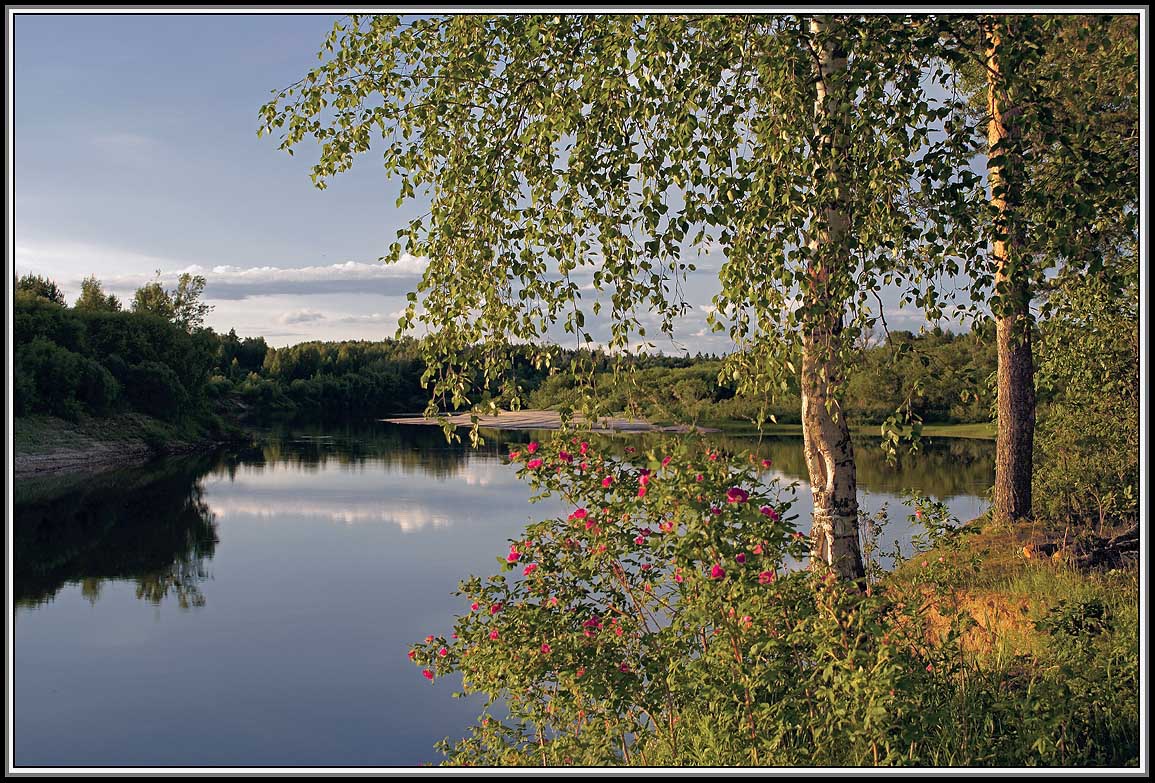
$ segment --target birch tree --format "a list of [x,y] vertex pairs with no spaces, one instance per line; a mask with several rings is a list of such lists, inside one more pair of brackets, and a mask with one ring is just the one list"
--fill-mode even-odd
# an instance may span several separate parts
[[[878,318],[882,286],[905,283],[931,312],[939,303],[925,270],[949,266],[944,226],[955,219],[976,177],[951,158],[961,149],[950,134],[940,143],[931,135],[957,108],[929,99],[927,86],[951,78],[935,59],[936,25],[888,16],[461,15],[412,19],[355,16],[336,25],[319,55],[320,65],[262,106],[260,132],[274,134],[290,154],[308,139],[320,145],[311,176],[318,187],[376,145],[387,174],[399,180],[400,198],[429,208],[400,231],[385,260],[407,253],[430,259],[401,327],[425,326],[432,400],[427,413],[475,405],[474,378],[490,387],[509,369],[509,348],[516,343],[538,344],[537,362],[550,362],[549,340],[561,333],[588,347],[596,344],[593,315],[608,326],[607,348],[623,351],[647,335],[643,316],[655,318],[666,336],[689,307],[683,292],[700,248],[709,243],[725,252],[712,324],[735,341],[724,370],[745,391],[771,397],[801,374],[807,458],[814,495],[813,562],[846,578],[861,578],[853,449],[839,402],[842,371],[856,338]],[[584,403],[597,412],[593,390]]]

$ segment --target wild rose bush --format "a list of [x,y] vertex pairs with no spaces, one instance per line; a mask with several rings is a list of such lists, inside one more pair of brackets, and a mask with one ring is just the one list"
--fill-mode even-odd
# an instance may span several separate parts
[[944,654],[944,650],[924,651],[913,623],[896,621],[894,607],[830,576],[790,566],[804,560],[809,544],[794,528],[792,489],[763,479],[768,462],[722,453],[694,439],[669,440],[645,454],[558,435],[552,442],[516,449],[508,456],[541,497],[555,495],[569,504],[567,515],[533,524],[501,554],[502,573],[461,583],[466,608],[449,637],[430,636],[409,654],[430,681],[459,671],[466,693],[486,693],[487,708],[467,739],[442,746],[449,763],[480,765],[735,764],[894,763],[910,750],[909,723],[896,697],[945,664],[922,656]]

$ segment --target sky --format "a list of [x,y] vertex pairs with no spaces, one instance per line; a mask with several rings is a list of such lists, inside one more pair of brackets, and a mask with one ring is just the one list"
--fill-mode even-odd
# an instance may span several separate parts
[[[124,301],[159,271],[170,288],[183,270],[206,276],[205,302],[214,307],[205,323],[221,333],[234,327],[240,336],[264,336],[274,347],[314,339],[381,339],[394,336],[405,293],[416,288],[423,264],[412,257],[393,267],[378,262],[397,232],[419,211],[410,202],[397,209],[397,183],[388,181],[375,153],[366,154],[322,191],[311,186],[309,148],[292,157],[277,149],[276,138],[257,138],[258,110],[274,90],[292,84],[317,63],[316,53],[337,17],[319,14],[17,14],[14,19],[14,255],[17,274],[34,273],[53,278],[73,302],[84,277],[93,274]],[[705,331],[706,312],[718,286],[716,276],[704,271],[691,277],[687,292],[691,313],[677,325],[677,342],[657,341],[656,349],[671,353],[726,350],[725,338]],[[890,328],[916,328],[923,322],[919,313],[887,306]]]

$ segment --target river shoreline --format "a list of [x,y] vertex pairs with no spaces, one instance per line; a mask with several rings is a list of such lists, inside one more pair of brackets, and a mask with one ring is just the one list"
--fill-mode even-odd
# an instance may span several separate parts
[[138,467],[163,457],[209,452],[231,441],[218,432],[203,433],[179,429],[173,425],[139,414],[129,414],[105,419],[89,418],[75,423],[49,416],[35,416],[14,419],[13,458],[13,477],[16,481],[72,475],[95,474],[117,469]]

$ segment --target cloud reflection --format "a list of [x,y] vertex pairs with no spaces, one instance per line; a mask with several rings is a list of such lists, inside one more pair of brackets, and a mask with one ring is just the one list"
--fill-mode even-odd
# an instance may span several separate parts
[[447,515],[419,506],[405,506],[386,508],[377,503],[351,503],[347,501],[336,501],[266,498],[224,498],[213,498],[209,503],[210,510],[220,519],[248,517],[266,520],[291,516],[316,518],[348,526],[367,524],[392,524],[407,533],[429,528],[446,528],[452,526],[454,521]]

